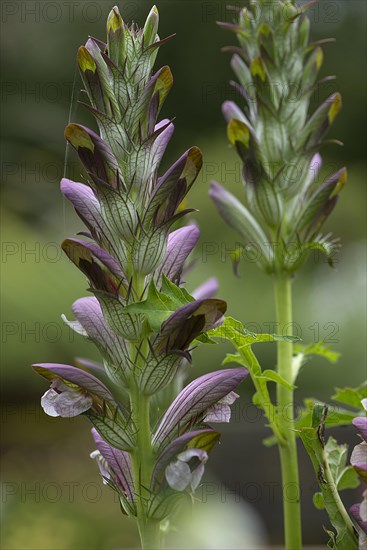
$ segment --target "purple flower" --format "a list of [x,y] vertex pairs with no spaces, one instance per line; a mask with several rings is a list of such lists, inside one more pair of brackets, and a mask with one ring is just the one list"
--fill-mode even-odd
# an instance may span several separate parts
[[[208,413],[212,417],[210,409],[220,401],[231,393],[248,374],[247,368],[235,368],[234,369],[222,370],[207,374],[196,379],[183,389],[170,406],[164,415],[153,438],[154,444],[160,447],[168,444],[172,437],[176,437],[198,425],[205,421],[205,418]],[[224,405],[224,407],[228,406],[228,401],[233,401],[231,396]]]
[[113,447],[104,441],[104,440],[94,427],[92,430],[92,434],[97,450],[92,453],[91,458],[97,458],[98,463],[102,476],[108,480],[112,478],[120,490],[124,492],[130,501],[133,501],[134,490],[132,472],[131,462],[129,453]]
[[113,403],[114,399],[109,389],[95,376],[81,369],[69,365],[45,363],[33,365],[33,368],[40,374],[51,381],[51,387],[42,397],[41,404],[45,412],[50,416],[74,417],[87,411],[93,407],[104,401]]

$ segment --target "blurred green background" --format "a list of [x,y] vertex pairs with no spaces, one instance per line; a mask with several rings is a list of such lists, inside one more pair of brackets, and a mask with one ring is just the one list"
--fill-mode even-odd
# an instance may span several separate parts
[[[76,48],[90,35],[104,39],[106,16],[113,5],[111,1],[1,2],[2,44],[2,194],[1,209],[2,239],[2,355],[1,359],[2,481],[2,549],[104,549],[138,547],[134,526],[121,515],[111,490],[103,487],[95,464],[87,457],[93,448],[87,423],[83,419],[61,420],[45,417],[38,403],[47,385],[29,368],[32,361],[72,362],[74,356],[97,358],[95,350],[61,323],[60,314],[70,317],[71,303],[86,292],[86,280],[61,254],[58,243],[82,229],[81,222],[59,193],[59,182],[64,170],[65,144],[62,131],[68,121],[75,71]],[[328,400],[335,386],[356,385],[366,378],[365,315],[365,224],[366,78],[365,45],[366,4],[364,0],[322,0],[311,12],[313,39],[336,37],[336,43],[324,46],[325,60],[321,75],[336,74],[338,79],[317,91],[314,105],[336,89],[342,92],[344,107],[329,136],[345,142],[344,147],[328,146],[323,150],[325,174],[347,164],[350,180],[327,228],[342,239],[343,246],[335,270],[331,270],[323,259],[312,259],[294,284],[295,318],[300,335],[306,342],[325,338],[342,356],[338,364],[331,366],[318,359],[306,366],[299,377],[298,404],[308,395]],[[241,264],[239,278],[234,277],[228,252],[235,247],[236,237],[219,218],[207,195],[209,181],[216,178],[241,197],[240,168],[235,152],[228,148],[220,107],[222,101],[235,95],[228,83],[231,77],[228,54],[220,53],[220,48],[234,42],[234,36],[216,27],[216,20],[232,20],[225,1],[158,0],[161,38],[176,32],[177,36],[160,50],[157,67],[169,63],[176,82],[165,107],[165,116],[175,117],[176,132],[165,157],[165,167],[194,143],[203,150],[205,163],[202,173],[188,199],[189,206],[200,209],[192,218],[199,224],[203,235],[194,255],[196,266],[186,279],[189,290],[214,273],[220,281],[220,295],[228,301],[230,314],[242,320],[250,330],[267,330],[274,321],[271,280],[248,261]],[[282,543],[281,493],[277,450],[264,448],[260,440],[269,433],[251,405],[252,386],[248,381],[242,389],[241,405],[235,410],[234,421],[223,429],[222,443],[212,454],[201,499],[212,493],[209,518],[199,504],[185,528],[199,518],[206,536],[192,540],[193,548],[246,548]],[[311,501],[315,484],[306,453],[300,448],[305,543],[324,544],[327,538],[321,526],[327,517],[314,509]],[[227,348],[223,345],[197,349],[190,377],[219,368]],[[143,23],[152,2],[123,1],[118,4],[124,19]],[[95,124],[76,102],[81,85],[77,74],[76,91],[70,119]],[[275,347],[265,344],[258,352],[264,367],[273,367]],[[79,169],[75,157],[69,155],[66,168],[69,176],[78,180]],[[340,441],[357,442],[352,429],[340,429],[334,433]],[[169,544],[186,548],[189,532],[183,542],[172,532]],[[360,498],[358,491],[344,493],[347,505]],[[215,528],[233,538],[220,539]]]

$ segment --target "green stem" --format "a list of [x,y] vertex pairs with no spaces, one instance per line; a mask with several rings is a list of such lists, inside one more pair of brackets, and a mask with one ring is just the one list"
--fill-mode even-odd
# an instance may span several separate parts
[[141,542],[142,550],[159,550],[163,547],[161,545],[160,526],[160,522],[153,520],[147,520],[143,522],[138,521],[139,531]]
[[150,398],[145,396],[139,389],[135,382],[130,389],[130,395],[132,418],[137,431],[136,438],[136,449],[131,455],[134,482],[137,513],[137,519],[142,548],[144,550],[155,550],[161,548],[160,541],[160,523],[147,517],[147,506],[150,496],[150,487],[154,462],[153,450],[151,440],[150,415]]
[[[296,437],[294,430],[294,398],[293,391],[278,383],[277,388],[277,398],[279,413],[278,424],[285,438],[285,442],[279,445],[282,477],[285,544],[287,550],[298,550],[302,548],[302,536],[300,506],[300,493]],[[288,275],[278,274],[274,285],[277,320],[280,334],[283,334],[291,328],[292,318],[292,299],[291,280]],[[279,341],[277,347],[277,366],[279,374],[291,384],[293,384],[292,369],[292,343],[284,341]]]
[[[147,505],[151,497],[150,488],[154,464],[154,454],[151,436],[150,405],[150,397],[145,395],[140,389],[138,385],[137,380],[134,375],[131,380],[129,389],[132,420],[136,430],[136,447],[131,456],[134,483],[137,514],[137,520],[142,550],[161,550],[160,522],[149,518],[147,514]],[[139,347],[141,353],[136,355],[136,348],[132,345],[131,355],[137,369],[142,368],[144,361],[143,357],[147,356],[149,351],[147,339],[143,337]],[[137,273],[134,273],[134,288],[137,294],[137,298],[140,299],[145,287],[145,277],[141,276]]]

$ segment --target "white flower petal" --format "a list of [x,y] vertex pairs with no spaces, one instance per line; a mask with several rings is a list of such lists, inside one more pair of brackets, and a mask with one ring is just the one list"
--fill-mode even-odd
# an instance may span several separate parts
[[90,409],[93,403],[93,400],[91,396],[83,394],[77,390],[68,389],[68,391],[64,391],[58,395],[58,399],[55,399],[54,405],[55,409],[61,417],[74,417],[79,415],[85,412]]
[[202,462],[206,462],[208,458],[208,455],[206,451],[200,449],[192,448],[184,451],[177,455],[177,457],[180,461],[187,462],[193,458],[197,458]]
[[204,473],[205,468],[204,463],[202,463],[192,472],[191,479],[191,487],[193,491],[195,491],[199,485],[201,480]]
[[187,463],[180,460],[177,461],[168,465],[165,470],[165,475],[167,482],[171,488],[177,491],[184,491],[191,481],[191,472],[190,468]]
[[350,460],[350,461],[352,465],[357,467],[360,465],[367,465],[367,442],[363,442],[354,447]]
[[56,391],[51,388],[45,392],[41,398],[41,405],[43,409],[46,414],[52,417],[56,417],[60,415],[59,414],[55,409],[55,401],[58,397],[59,395]]
[[70,327],[74,332],[85,337],[89,337],[87,333],[79,321],[69,321],[63,313],[61,317],[64,323]]
[[208,409],[206,415],[204,419],[205,422],[215,422],[213,423],[230,422],[231,412],[230,406],[225,404],[217,403]]

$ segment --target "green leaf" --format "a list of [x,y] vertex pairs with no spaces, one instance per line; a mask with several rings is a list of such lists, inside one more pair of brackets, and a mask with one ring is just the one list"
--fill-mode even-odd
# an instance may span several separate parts
[[253,344],[267,342],[282,341],[295,342],[301,340],[297,337],[289,336],[284,336],[273,334],[256,334],[245,329],[240,321],[238,321],[231,317],[226,317],[222,325],[219,327],[208,332],[209,337],[222,339],[224,340],[228,340],[238,349],[253,345]]
[[202,333],[204,334],[200,334],[197,338],[195,338],[194,342],[198,342],[208,344],[212,344],[216,345],[217,343],[216,341],[210,338],[207,334],[208,333]]
[[228,353],[225,358],[222,362],[222,366],[223,365],[230,363],[237,363],[243,365],[241,366],[246,366],[244,359],[242,358],[240,354],[236,353],[237,354],[232,354]]
[[[300,432],[300,436],[313,464],[315,475],[319,485],[323,502],[331,523],[336,531],[336,537],[334,533],[330,533],[333,544],[339,550],[358,550],[358,539],[356,531],[350,518],[340,498],[338,491],[338,483],[343,483],[343,476],[349,477],[348,467],[346,466],[347,456],[347,445],[338,445],[334,438],[330,437],[325,446],[324,440],[325,420],[327,412],[327,407],[320,416],[320,407],[318,403],[317,409],[312,416],[314,422],[316,418],[321,418],[319,425],[303,428]],[[321,504],[321,498],[317,495],[313,501],[318,508]]]
[[311,425],[313,410],[316,402],[322,407],[329,406],[328,415],[324,424],[328,427],[349,426],[357,414],[349,410],[339,407],[335,408],[313,398],[304,399],[305,408],[301,413],[295,424],[295,429],[300,429]]
[[296,387],[286,381],[278,372],[271,370],[264,370],[260,376],[257,376],[258,379],[261,379],[274,382],[283,386],[290,390],[294,389]]
[[148,291],[147,299],[143,301],[128,305],[125,309],[125,313],[143,314],[154,332],[159,332],[162,323],[169,318],[177,309],[194,300],[187,292],[173,284],[163,275],[162,289],[166,292],[158,292],[153,279],[150,284]]
[[342,472],[338,479],[337,486],[338,490],[353,489],[357,488],[360,484],[360,480],[358,476],[357,472],[353,466],[347,466]]
[[323,357],[333,364],[337,362],[340,357],[340,353],[333,351],[330,347],[325,345],[322,341],[315,343],[311,343],[307,345],[304,345],[296,343],[294,347],[294,353],[303,355],[304,357],[309,356],[313,357],[314,355],[318,356]]
[[341,403],[349,405],[359,411],[362,409],[361,401],[367,397],[367,382],[365,382],[356,388],[351,388],[347,387],[342,389],[340,388],[336,388],[336,393],[332,397],[333,400]]
[[316,508],[320,510],[321,510],[325,508],[325,505],[322,493],[320,492],[316,492],[313,496],[313,503]]

